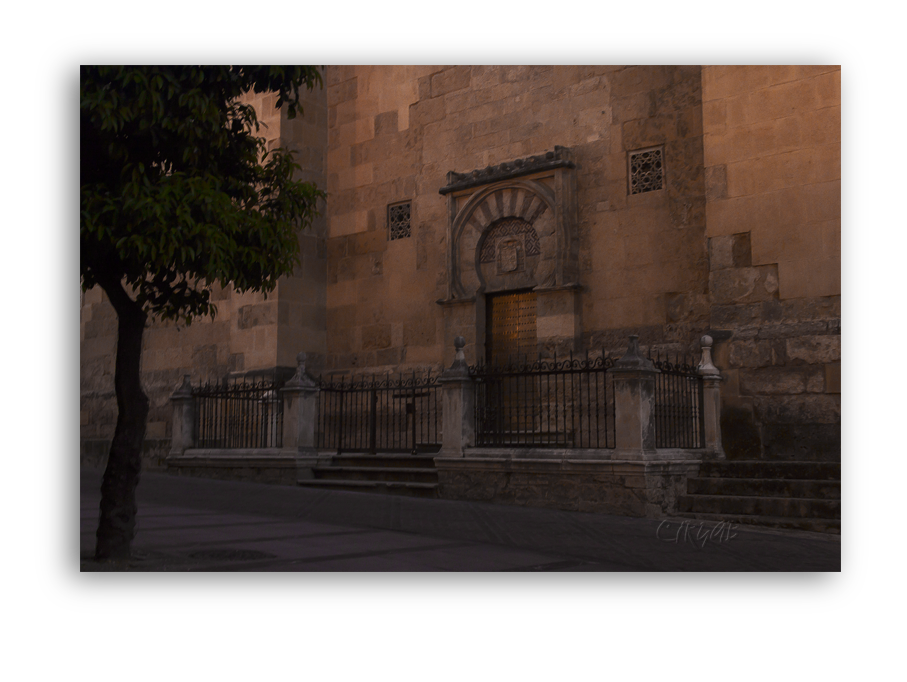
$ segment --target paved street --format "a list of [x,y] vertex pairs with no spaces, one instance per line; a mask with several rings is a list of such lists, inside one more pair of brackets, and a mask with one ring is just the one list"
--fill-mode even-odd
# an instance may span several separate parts
[[143,473],[138,490],[138,531],[133,546],[134,559],[127,565],[105,566],[93,561],[102,471],[83,469],[81,473],[81,570],[186,571],[840,571],[840,537],[814,533],[723,526],[678,518],[665,521],[470,502],[422,499],[182,477],[159,473]]

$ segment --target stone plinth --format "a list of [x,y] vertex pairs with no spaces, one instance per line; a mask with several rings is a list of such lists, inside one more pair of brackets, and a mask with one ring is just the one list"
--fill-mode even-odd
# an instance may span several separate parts
[[442,386],[442,442],[441,457],[463,457],[464,448],[472,446],[475,441],[475,392],[473,380],[470,376],[463,351],[465,340],[461,335],[455,339],[456,356],[453,363],[442,375],[439,380]]
[[171,447],[168,457],[178,457],[194,445],[194,400],[191,392],[190,375],[186,374],[180,385],[171,396],[170,400],[173,410]]
[[698,369],[703,381],[703,415],[706,456],[711,459],[724,459],[725,455],[722,445],[720,422],[721,408],[720,386],[721,376],[719,371],[712,362],[711,352],[713,343],[713,338],[707,335],[702,337],[701,342],[702,355],[700,364]]
[[641,355],[639,348],[638,336],[633,335],[626,353],[611,370],[614,384],[616,442],[615,456],[621,459],[634,460],[654,460],[659,458],[655,445],[655,377],[658,372],[651,361]]
[[686,477],[697,476],[701,462],[692,452],[685,453],[687,458],[670,461],[575,459],[570,455],[539,458],[509,456],[489,449],[472,449],[463,457],[435,457],[441,498],[468,500],[654,518],[677,513],[677,497],[686,493]]
[[297,371],[281,391],[284,402],[283,441],[281,453],[284,457],[293,458],[298,464],[298,477],[305,479],[312,477],[313,458],[317,461],[316,438],[318,397],[320,390],[315,381],[306,373],[305,364],[307,355],[300,352],[297,356]]

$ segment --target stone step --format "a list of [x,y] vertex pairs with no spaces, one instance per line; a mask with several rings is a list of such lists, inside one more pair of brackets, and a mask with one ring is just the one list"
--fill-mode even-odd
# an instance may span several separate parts
[[687,495],[720,495],[770,497],[787,497],[829,500],[840,500],[840,481],[804,479],[780,479],[702,477],[687,479]]
[[383,453],[377,454],[355,453],[335,455],[331,459],[334,466],[345,467],[378,467],[383,468],[396,467],[434,469],[434,455],[426,455],[422,454],[414,455],[403,453]]
[[298,480],[298,486],[310,488],[397,495],[413,497],[434,498],[438,497],[438,483],[406,482],[369,481],[357,480],[319,479]]
[[365,466],[325,466],[313,468],[314,479],[356,480],[437,483],[438,479],[437,471],[433,468],[392,466],[385,467]]
[[841,522],[839,518],[800,518],[734,514],[720,514],[696,512],[681,512],[676,514],[677,517],[708,521],[715,523],[725,522],[725,523],[787,529],[792,529],[834,534],[840,534],[840,526]]
[[800,518],[822,518],[829,519],[840,518],[841,500],[828,500],[805,498],[714,495],[683,495],[678,497],[678,509],[682,512],[707,513],[714,514]]
[[828,462],[781,461],[747,460],[731,461],[707,461],[701,464],[699,478],[713,477],[724,478],[832,480],[840,481],[840,463]]

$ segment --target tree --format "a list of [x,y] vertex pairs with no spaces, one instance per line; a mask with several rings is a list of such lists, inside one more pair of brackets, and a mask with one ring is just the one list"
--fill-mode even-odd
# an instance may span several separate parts
[[97,534],[96,559],[128,559],[135,527],[136,494],[148,408],[140,379],[142,337],[148,318],[179,319],[188,324],[194,317],[217,314],[210,297],[211,285],[232,286],[237,291],[273,291],[279,277],[290,273],[299,262],[297,232],[317,216],[316,201],[325,195],[313,185],[292,179],[297,167],[287,149],[266,150],[254,108],[240,99],[245,93],[276,92],[278,107],[286,106],[289,119],[301,111],[300,87],[322,86],[321,73],[314,67],[104,67],[81,67],[80,110],[81,161],[80,236],[82,290],[101,286],[118,317],[115,383],[118,417],[102,485],[101,515]]

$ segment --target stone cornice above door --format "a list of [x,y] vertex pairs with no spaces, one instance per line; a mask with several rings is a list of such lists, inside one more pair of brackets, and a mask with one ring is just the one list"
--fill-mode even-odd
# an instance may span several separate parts
[[464,173],[448,172],[447,180],[448,184],[439,190],[440,194],[445,195],[456,192],[546,171],[552,171],[558,168],[575,168],[572,152],[568,147],[555,146],[554,150],[541,154],[511,161]]

